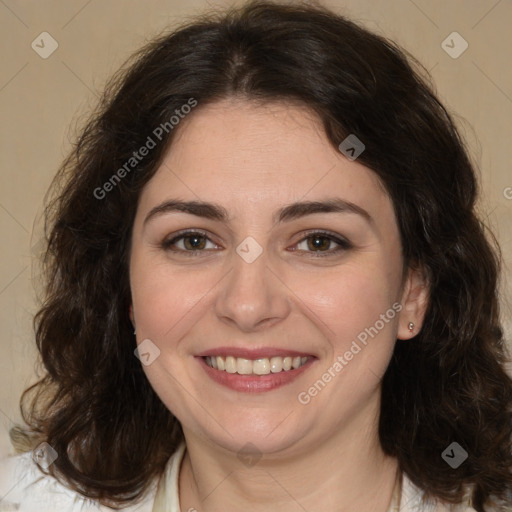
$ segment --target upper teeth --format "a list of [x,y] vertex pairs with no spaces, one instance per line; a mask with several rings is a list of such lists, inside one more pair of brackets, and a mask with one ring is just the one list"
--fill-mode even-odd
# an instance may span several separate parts
[[298,368],[302,366],[308,361],[309,357],[290,357],[292,356],[282,357],[277,356],[270,358],[264,358],[253,360],[228,356],[209,356],[205,358],[207,366],[230,373],[236,373],[244,375],[249,375],[253,374],[260,375],[265,375]]

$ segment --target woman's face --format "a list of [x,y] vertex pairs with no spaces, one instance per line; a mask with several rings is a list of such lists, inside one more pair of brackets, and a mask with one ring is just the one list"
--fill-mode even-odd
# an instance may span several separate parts
[[351,161],[329,144],[318,119],[305,108],[278,103],[259,106],[243,100],[226,100],[197,109],[180,123],[179,131],[160,168],[142,191],[134,224],[130,268],[133,316],[144,370],[156,393],[182,424],[185,434],[196,435],[236,452],[248,442],[264,453],[293,450],[330,439],[345,428],[376,428],[381,380],[390,359],[396,338],[410,338],[407,323],[422,321],[411,297],[413,278],[404,279],[399,232],[392,204],[374,173],[356,161]]

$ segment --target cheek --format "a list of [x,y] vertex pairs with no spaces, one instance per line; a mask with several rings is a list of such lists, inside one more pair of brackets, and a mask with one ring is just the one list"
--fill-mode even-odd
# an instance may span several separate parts
[[132,259],[131,266],[131,281],[133,308],[136,316],[137,328],[138,333],[147,337],[158,339],[169,339],[171,332],[182,330],[182,325],[189,324],[195,313],[200,310],[202,305],[208,297],[208,293],[214,288],[216,280],[214,274],[207,272],[199,272],[186,267],[179,269],[165,263],[156,263],[149,258],[138,258],[136,254]]
[[[338,343],[348,343],[361,332],[375,324],[392,306],[396,299],[396,295],[393,291],[396,287],[395,278],[381,266],[376,266],[368,262],[367,264],[347,265],[342,268],[315,279],[307,279],[298,276],[302,283],[299,289],[303,290],[301,295],[308,306],[328,328],[331,334]],[[379,329],[388,333],[393,324],[394,310],[386,317],[385,327]],[[377,327],[381,327],[380,321]]]

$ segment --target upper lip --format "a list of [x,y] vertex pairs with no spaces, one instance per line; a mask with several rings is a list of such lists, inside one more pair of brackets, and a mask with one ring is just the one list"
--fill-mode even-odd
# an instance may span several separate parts
[[288,349],[263,347],[251,349],[238,347],[218,347],[213,349],[209,349],[197,354],[197,357],[220,356],[231,356],[241,358],[254,360],[258,359],[269,358],[276,356],[284,357],[288,356],[295,357],[312,357],[312,354]]

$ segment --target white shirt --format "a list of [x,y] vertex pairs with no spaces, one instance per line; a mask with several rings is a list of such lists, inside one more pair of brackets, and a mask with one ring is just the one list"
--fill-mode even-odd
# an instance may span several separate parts
[[[0,512],[14,511],[27,512],[112,512],[112,510],[80,495],[61,484],[55,479],[42,473],[32,458],[31,452],[0,460]],[[182,444],[175,454],[170,458],[162,478],[153,484],[143,500],[136,504],[122,508],[126,512],[180,512],[178,488],[179,472],[186,446]],[[438,503],[422,502],[423,493],[404,474],[403,478],[399,512],[475,512],[473,508],[462,505],[451,509]],[[391,507],[388,512],[396,512]]]

